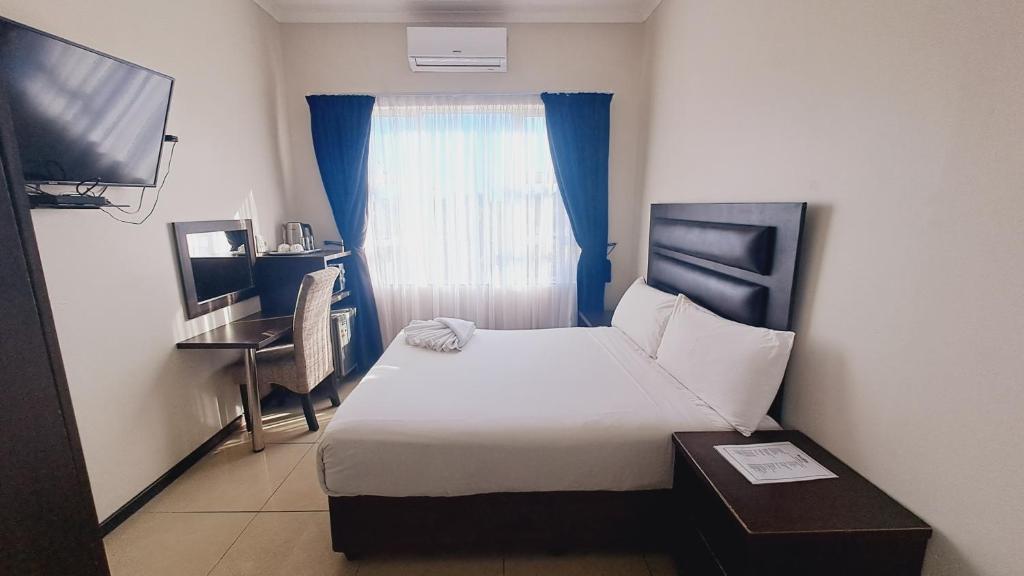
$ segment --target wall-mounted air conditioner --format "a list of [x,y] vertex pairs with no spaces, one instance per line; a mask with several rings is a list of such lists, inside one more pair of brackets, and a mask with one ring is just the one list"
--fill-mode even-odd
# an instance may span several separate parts
[[507,68],[507,29],[503,27],[471,28],[447,27],[407,27],[408,60],[411,70],[418,72],[505,72]]

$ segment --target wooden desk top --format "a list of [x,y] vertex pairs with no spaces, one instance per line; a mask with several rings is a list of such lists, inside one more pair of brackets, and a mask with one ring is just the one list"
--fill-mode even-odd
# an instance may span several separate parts
[[325,260],[332,260],[350,256],[353,252],[346,250],[341,250],[337,248],[323,248],[298,255],[273,255],[265,253],[257,256],[259,258],[264,258],[276,260],[295,260],[305,258],[315,258]]
[[292,332],[293,317],[288,316],[265,318],[258,313],[231,322],[222,326],[177,343],[177,349],[253,349],[258,350],[266,347]]
[[[757,432],[748,438],[736,432],[677,432],[673,436],[678,458],[687,458],[692,469],[709,484],[749,534],[805,533],[894,530],[916,532],[924,539],[931,535],[931,529],[926,523],[802,433],[790,430]],[[838,478],[799,482],[755,485],[751,483],[714,449],[715,445],[762,443],[790,441],[835,474]]]

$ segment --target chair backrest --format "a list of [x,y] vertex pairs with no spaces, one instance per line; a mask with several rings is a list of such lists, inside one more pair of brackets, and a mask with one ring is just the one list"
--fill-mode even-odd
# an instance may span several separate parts
[[305,275],[299,289],[293,321],[295,363],[300,377],[304,377],[306,386],[311,390],[333,371],[333,353],[329,329],[330,307],[335,281],[339,275],[338,267],[329,267]]

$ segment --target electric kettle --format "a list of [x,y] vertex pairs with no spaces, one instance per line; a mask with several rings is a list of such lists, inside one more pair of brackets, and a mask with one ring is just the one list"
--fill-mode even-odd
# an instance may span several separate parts
[[282,225],[283,242],[290,245],[298,244],[302,245],[304,250],[315,250],[314,237],[310,224],[299,222],[288,222]]

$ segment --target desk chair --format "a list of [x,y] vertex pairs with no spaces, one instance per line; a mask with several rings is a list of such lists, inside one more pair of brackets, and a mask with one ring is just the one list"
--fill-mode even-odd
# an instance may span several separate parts
[[[299,288],[293,320],[293,342],[264,349],[256,353],[258,383],[261,397],[266,396],[274,385],[287,389],[300,396],[309,431],[318,431],[319,425],[310,395],[311,391],[322,383],[326,384],[332,406],[340,406],[340,398],[329,377],[334,372],[332,347],[329,330],[330,307],[334,284],[340,272],[337,267],[330,267],[305,275]],[[247,426],[252,427],[243,384],[243,404]],[[244,381],[245,375],[244,366],[240,363],[234,366],[239,381]]]

